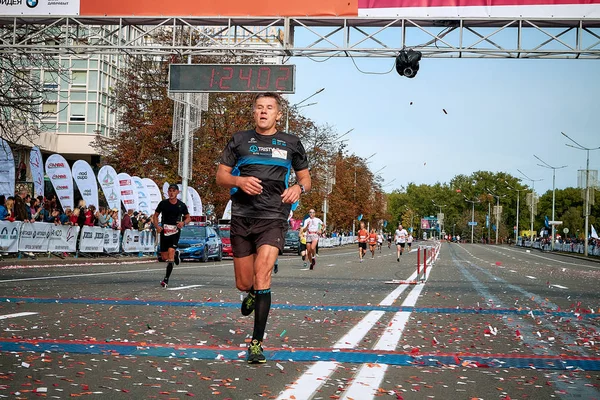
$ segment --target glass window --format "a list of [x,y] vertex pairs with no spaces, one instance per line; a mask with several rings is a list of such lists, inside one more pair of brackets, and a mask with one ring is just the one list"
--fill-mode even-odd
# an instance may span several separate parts
[[69,133],[85,133],[85,124],[79,123],[70,123],[69,126]]
[[42,106],[42,118],[45,119],[56,119],[57,115],[58,107],[57,103],[43,103]]
[[71,103],[70,106],[70,121],[75,122],[81,122],[85,121],[85,103]]
[[72,68],[77,69],[87,69],[88,65],[88,61],[87,59],[85,60],[73,60],[72,64]]
[[74,91],[70,93],[72,94],[71,95],[70,100],[75,102],[84,101],[86,100],[86,92],[78,91],[80,92]]
[[57,71],[44,71],[44,81],[43,85],[44,89],[58,89],[58,83],[59,79]]
[[94,103],[88,103],[87,122],[96,122],[97,117],[96,119],[97,105]]
[[72,74],[72,86],[86,86],[87,84],[87,71],[73,71]]

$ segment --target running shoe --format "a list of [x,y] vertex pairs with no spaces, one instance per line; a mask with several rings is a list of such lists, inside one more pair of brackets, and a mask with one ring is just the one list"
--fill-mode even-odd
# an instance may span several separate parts
[[305,269],[308,265],[308,263],[306,262],[305,263],[304,261],[303,266]]
[[249,292],[242,302],[241,307],[241,313],[243,316],[247,316],[251,314],[254,310],[255,306],[255,294]]
[[273,273],[276,274],[278,273],[278,263],[275,263],[274,266]]
[[399,256],[397,259],[397,262],[399,262]]
[[313,270],[316,263],[316,259],[314,257],[311,261],[310,270]]
[[168,281],[163,279],[160,283],[160,284],[163,288],[167,288],[168,284]]
[[266,363],[266,358],[263,353],[263,349],[260,342],[254,338],[250,344],[248,348],[247,359],[248,364]]
[[174,264],[177,265],[181,264],[180,263],[180,254],[179,250],[175,250],[174,260]]

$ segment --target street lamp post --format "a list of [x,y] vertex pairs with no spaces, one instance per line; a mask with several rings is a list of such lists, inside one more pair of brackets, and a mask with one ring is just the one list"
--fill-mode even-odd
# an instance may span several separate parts
[[472,210],[471,229],[471,244],[473,244],[474,240],[474,205],[475,203],[479,203],[480,201],[479,199],[471,200],[467,199],[466,196],[462,195],[465,199],[465,201],[470,202],[472,205]]
[[554,225],[555,217],[555,173],[557,169],[562,169],[568,167],[566,165],[559,167],[554,167],[550,165],[534,154],[534,157],[544,164],[537,164],[543,168],[552,169],[553,171],[553,180],[552,203],[552,212],[551,235],[552,239],[551,244],[551,250],[554,251],[555,243],[555,223]]
[[584,236],[585,234],[584,243],[584,254],[587,258],[588,254],[588,232],[589,214],[590,208],[589,204],[590,200],[590,196],[589,189],[590,191],[589,180],[589,152],[592,150],[599,150],[600,147],[594,148],[588,148],[584,147],[565,134],[562,132],[560,133],[578,146],[573,146],[569,144],[566,145],[573,148],[581,150],[585,150],[587,154],[586,167],[586,177],[585,200],[584,211],[585,221],[585,225]]
[[539,179],[535,180],[530,178],[521,171],[518,168],[517,171],[523,175],[526,179],[532,182],[532,192],[530,209],[531,213],[530,228],[530,236],[531,234],[530,240],[533,247],[533,231],[534,209],[534,204],[535,186],[535,182],[540,181],[544,180],[543,179]]
[[439,235],[441,240],[442,231],[445,229],[443,229],[444,223],[444,217],[442,217],[442,221],[440,223],[439,220],[440,219],[439,217],[442,213],[442,208],[448,206],[446,205],[437,205],[433,199],[431,201],[435,207],[439,207],[438,221],[440,230]]
[[[299,108],[300,105],[314,96],[324,91],[325,89],[326,88],[321,88],[311,95],[299,102],[291,106],[288,106],[286,110],[286,133],[289,133],[289,113],[290,109],[295,109]],[[313,105],[317,103],[306,104],[305,106]]]
[[506,183],[508,188],[512,190],[516,190],[517,192],[517,203],[516,218],[515,241],[515,245],[516,245],[518,241],[519,221],[519,209],[520,193],[521,189],[512,188],[505,179],[505,183]]
[[496,198],[497,202],[496,209],[496,227],[495,232],[496,230],[495,240],[495,244],[498,244],[499,226],[499,209],[500,211],[499,204],[499,199],[500,197],[504,197],[506,196],[501,196],[493,193],[490,189],[487,189],[490,195],[491,195]]

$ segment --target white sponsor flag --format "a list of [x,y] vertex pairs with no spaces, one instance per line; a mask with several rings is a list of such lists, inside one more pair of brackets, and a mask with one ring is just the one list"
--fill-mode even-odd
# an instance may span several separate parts
[[120,189],[121,200],[123,204],[126,211],[131,209],[137,212],[138,208],[138,201],[137,192],[132,180],[131,176],[126,173],[118,173],[117,178]]
[[108,205],[110,209],[117,209],[119,213],[119,222],[120,220],[121,209],[120,204],[120,189],[117,178],[117,174],[113,167],[108,165],[106,165],[100,168],[97,179],[103,192]]
[[46,174],[47,174],[53,186],[59,201],[64,211],[67,208],[74,209],[73,186],[73,181],[70,168],[64,157],[58,154],[53,154],[47,158],[45,165]]
[[150,197],[145,185],[142,179],[136,176],[132,176],[131,178],[135,187],[137,195],[138,201],[138,211],[142,212],[149,215],[155,210],[151,210],[150,203]]
[[14,196],[15,194],[15,165],[12,151],[8,143],[4,140],[0,138],[0,195],[5,195],[5,197]]
[[41,153],[39,147],[34,147],[31,149],[29,162],[34,184],[34,193],[35,197],[44,196],[44,168]]
[[229,200],[226,206],[225,210],[223,214],[222,219],[231,220],[231,212],[232,202],[233,201]]
[[150,212],[152,215],[155,211],[159,203],[162,199],[161,193],[156,183],[152,180],[148,178],[142,178],[142,182],[143,182],[145,186],[150,199]]
[[196,190],[196,189],[192,187],[188,187],[190,193],[192,198],[192,207],[193,211],[189,210],[191,211],[190,215],[195,216],[201,216],[202,214],[202,205],[201,198],[199,194]]
[[87,206],[93,205],[97,210],[99,205],[98,198],[98,185],[93,171],[90,165],[85,160],[78,160],[73,164],[72,171],[74,180],[80,192],[82,197],[85,201]]
[[592,224],[591,226],[591,237],[595,239],[599,239],[598,235],[594,227],[593,226]]

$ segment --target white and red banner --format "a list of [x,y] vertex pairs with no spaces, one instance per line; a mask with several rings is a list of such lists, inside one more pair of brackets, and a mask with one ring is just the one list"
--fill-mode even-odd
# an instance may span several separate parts
[[54,225],[51,230],[51,233],[48,244],[48,252],[75,252],[79,230],[80,230],[79,226],[65,225]]
[[20,233],[22,222],[20,221],[11,222],[7,221],[0,221],[0,251],[4,252],[13,253],[18,252],[18,245]]
[[62,0],[58,1],[46,0],[8,0],[0,2],[0,15],[13,16],[47,16],[52,15],[57,16],[66,16],[68,15],[75,16],[80,14],[80,0]]
[[145,186],[150,199],[150,214],[154,213],[159,203],[162,199],[161,193],[156,183],[152,180],[148,178],[143,178],[142,181]]
[[358,15],[372,17],[430,18],[507,18],[511,19],[524,18],[572,18],[583,19],[600,17],[600,0],[358,0]]
[[73,177],[82,197],[85,201],[87,206],[93,205],[97,210],[99,205],[98,200],[98,185],[93,171],[90,165],[85,160],[78,160],[73,164],[72,171]]
[[232,202],[230,199],[227,204],[223,214],[222,219],[231,220],[231,212]]
[[0,138],[0,195],[5,195],[5,197],[14,196],[15,194],[15,166],[13,153],[8,143],[4,140]]
[[202,214],[202,205],[201,198],[199,194],[196,190],[196,189],[190,186],[191,187],[188,187],[189,194],[191,194],[191,198],[192,200],[191,205],[192,205],[191,209],[189,209],[191,217],[192,216],[201,216]]
[[148,193],[145,185],[142,179],[136,176],[132,176],[131,178],[135,187],[137,195],[138,202],[138,206],[137,211],[142,212],[148,215],[151,213],[150,201],[150,197]]
[[122,202],[126,211],[131,209],[137,212],[138,208],[138,199],[137,192],[132,179],[130,175],[126,173],[120,173],[116,175],[120,189],[121,202]]
[[42,156],[39,147],[33,147],[30,152],[30,156],[29,163],[34,185],[34,197],[44,196],[44,168]]
[[99,171],[97,179],[103,192],[108,205],[110,209],[117,209],[119,213],[119,222],[120,220],[121,211],[120,200],[120,187],[117,178],[117,174],[113,167],[107,165],[102,167]]
[[64,211],[67,208],[73,209],[74,205],[73,188],[73,181],[70,168],[66,160],[60,154],[52,154],[47,159],[45,165],[46,174],[49,178],[53,186],[58,199]]

